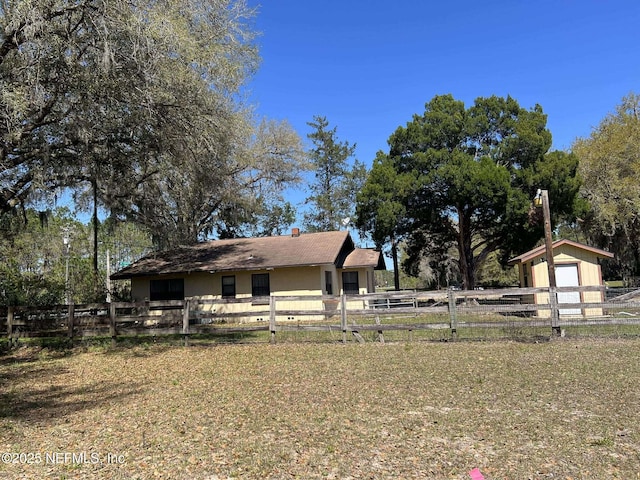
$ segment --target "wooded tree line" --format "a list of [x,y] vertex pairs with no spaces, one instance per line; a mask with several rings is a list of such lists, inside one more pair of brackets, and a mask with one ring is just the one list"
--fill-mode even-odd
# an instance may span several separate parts
[[[93,275],[93,233],[91,225],[78,220],[67,207],[60,207],[50,212],[38,212],[30,208],[24,211],[26,219],[10,215],[0,216],[2,235],[0,244],[0,305],[47,305],[64,303],[67,298],[76,303],[86,303],[106,299],[107,272],[122,268],[153,249],[150,237],[145,231],[131,222],[119,222],[110,218],[100,223],[98,234],[99,251],[97,279]],[[117,298],[128,299],[129,295],[125,285],[114,285],[110,292]]]
[[[103,2],[99,0],[18,2],[0,3],[0,218],[4,298],[29,298],[35,291],[23,286],[45,279],[50,283],[41,291],[60,299],[60,265],[73,261],[88,263],[92,287],[86,297],[101,296],[101,262],[108,236],[120,228],[130,228],[143,251],[215,238],[283,233],[296,219],[296,208],[283,196],[289,187],[300,184],[311,171],[303,223],[307,231],[339,229],[349,218],[380,247],[390,244],[394,253],[402,245],[404,270],[412,274],[427,272],[435,286],[461,281],[467,287],[474,287],[481,271],[539,242],[543,230],[530,203],[537,188],[549,189],[555,225],[570,225],[591,241],[618,254],[618,271],[638,275],[640,260],[640,233],[637,218],[638,98],[632,95],[586,139],[578,140],[572,153],[550,152],[551,138],[541,106],[524,109],[512,98],[479,98],[470,108],[450,95],[436,96],[426,104],[425,111],[391,134],[388,151],[378,153],[369,172],[355,157],[355,144],[340,140],[326,118],[318,115],[310,122],[309,151],[288,122],[255,118],[244,98],[243,87],[259,66],[259,56],[251,21],[256,12],[241,0]],[[60,197],[70,193],[76,208],[91,214],[91,229],[78,223],[70,212],[51,211]],[[74,259],[59,251],[61,233],[52,227],[76,231]],[[39,236],[52,242],[29,260],[16,255]],[[77,291],[88,279],[72,279]],[[97,209],[107,213],[107,221],[99,222]]]

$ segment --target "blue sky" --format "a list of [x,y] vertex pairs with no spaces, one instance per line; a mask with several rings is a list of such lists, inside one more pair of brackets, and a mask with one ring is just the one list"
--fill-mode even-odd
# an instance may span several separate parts
[[636,0],[499,0],[408,1],[352,0],[305,1],[301,0],[249,0],[248,5],[258,8],[254,28],[262,33],[257,40],[263,62],[248,87],[257,115],[289,122],[307,143],[308,123],[316,115],[326,116],[340,140],[357,144],[356,157],[370,167],[376,152],[387,148],[387,139],[398,126],[404,126],[434,95],[450,93],[469,107],[478,96],[511,95],[526,109],[539,103],[548,116],[548,127],[553,135],[553,149],[569,149],[575,138],[588,136],[593,128],[630,92],[640,93],[640,1]]

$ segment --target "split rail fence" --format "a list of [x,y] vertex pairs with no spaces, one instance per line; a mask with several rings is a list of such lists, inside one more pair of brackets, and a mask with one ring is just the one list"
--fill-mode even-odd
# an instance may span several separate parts
[[[277,337],[300,332],[330,332],[332,338],[346,342],[350,340],[365,341],[365,337],[384,342],[386,334],[402,332],[410,341],[416,332],[430,332],[441,339],[453,339],[462,334],[478,337],[492,336],[490,332],[523,332],[527,335],[561,335],[566,328],[620,327],[640,327],[640,291],[620,295],[612,294],[603,287],[559,287],[554,290],[547,288],[524,288],[491,290],[402,292],[333,296],[271,296],[260,299],[248,298],[210,300],[193,297],[180,301],[144,302],[120,302],[42,307],[13,306],[0,311],[0,334],[13,346],[22,338],[53,337],[81,338],[106,336],[115,344],[119,337],[181,335],[186,345],[194,335],[203,334],[228,337],[254,335],[258,339],[275,342]],[[566,302],[566,293],[575,295],[572,302]],[[636,328],[635,334],[640,334],[640,328]]]

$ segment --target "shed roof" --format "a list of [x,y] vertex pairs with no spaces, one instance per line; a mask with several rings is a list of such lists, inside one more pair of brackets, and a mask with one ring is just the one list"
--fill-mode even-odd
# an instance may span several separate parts
[[[595,254],[596,256],[604,258],[613,258],[614,254],[598,248],[589,246],[581,243],[565,239],[561,239],[553,242],[552,245],[553,250],[566,245],[588,251]],[[526,262],[538,257],[546,254],[546,248],[544,244],[509,260],[508,265],[514,265]]]
[[384,261],[380,252],[370,249],[356,249],[348,231],[334,231],[294,235],[216,240],[154,253],[143,258],[111,276],[114,280],[136,277],[196,272],[234,271],[333,264],[340,268],[371,267],[385,269]]

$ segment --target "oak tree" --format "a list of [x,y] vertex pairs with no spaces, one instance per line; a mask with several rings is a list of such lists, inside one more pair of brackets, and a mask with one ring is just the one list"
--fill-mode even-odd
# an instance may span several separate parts
[[587,138],[577,139],[573,146],[573,151],[579,158],[579,171],[584,181],[582,189],[582,193],[589,203],[590,208],[589,213],[583,216],[582,228],[594,243],[615,253],[620,273],[624,275],[640,275],[640,96],[632,93],[624,97],[614,112],[606,116]]
[[177,243],[192,243],[216,232],[217,227],[244,219],[249,221],[284,202],[277,195],[297,177],[302,155],[301,141],[286,123],[256,122],[242,98],[241,88],[257,68],[258,55],[250,22],[255,12],[242,0],[209,0],[115,1],[80,0],[75,3],[21,0],[0,4],[0,175],[0,211],[8,211],[39,195],[57,195],[60,188],[72,188],[77,205],[94,212],[94,232],[98,232],[96,210],[99,205],[112,215],[135,221],[152,232],[158,248]]

